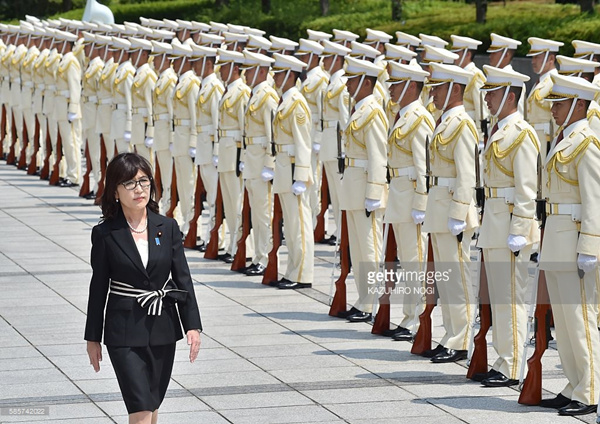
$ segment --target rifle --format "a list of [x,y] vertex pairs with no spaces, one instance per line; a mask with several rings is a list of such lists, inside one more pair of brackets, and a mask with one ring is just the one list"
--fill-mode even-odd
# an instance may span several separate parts
[[[379,297],[379,308],[375,317],[371,333],[380,335],[390,328],[390,312],[391,306],[390,297],[395,284],[393,280],[385,280],[385,291],[383,295]],[[385,262],[388,266],[393,267],[397,251],[397,247],[392,224],[388,223],[386,229],[384,236],[383,246],[387,246],[384,257]]]
[[22,122],[23,127],[21,136],[22,140],[21,145],[21,149],[17,166],[18,169],[27,169],[27,163],[26,159],[27,155],[27,149],[29,145],[28,129],[24,118]]
[[479,93],[480,97],[480,102],[479,106],[480,112],[480,126],[483,136],[483,141],[484,145],[488,143],[487,142],[489,138],[489,119],[485,118],[484,120],[483,117],[483,93],[481,92]]
[[[219,229],[222,224],[224,216],[223,209],[223,199],[221,190],[220,181],[217,184],[217,191],[215,203],[215,222],[210,232],[210,238],[205,251],[204,258],[216,260],[218,256],[219,236]],[[175,179],[175,175],[173,175],[173,179]]]
[[328,186],[328,182],[325,171],[322,165],[321,179],[322,177],[320,192],[320,198],[321,204],[319,213],[316,218],[316,223],[314,231],[314,243],[326,243],[325,238],[325,214],[327,210],[329,205]]
[[84,154],[86,162],[86,171],[84,175],[83,175],[81,187],[78,195],[81,197],[85,196],[86,194],[90,192],[90,182],[89,182],[92,165],[91,162],[91,158],[89,153],[89,149],[87,140],[85,140],[85,145]]
[[339,174],[343,174],[345,169],[345,160],[344,155],[342,151],[342,132],[341,127],[339,122],[338,120],[336,129],[337,139],[337,149],[338,157],[337,155],[338,163],[338,172]]
[[40,125],[37,116],[35,117],[34,138],[34,143],[33,152],[28,166],[27,173],[29,175],[35,175],[37,171],[37,156],[39,152],[40,144]]
[[104,189],[105,184],[104,183],[104,177],[106,174],[107,160],[107,156],[106,147],[104,143],[104,139],[102,134],[100,134],[100,168],[100,173],[101,177],[98,183],[98,190],[96,194],[96,198],[93,205],[101,205],[101,199]]
[[335,283],[336,290],[331,305],[328,315],[336,317],[341,313],[346,312],[347,303],[346,294],[346,279],[350,271],[351,266],[350,251],[348,236],[348,230],[346,212],[342,210],[341,213],[340,248],[340,263],[341,273],[339,278]]
[[16,160],[16,154],[15,150],[17,141],[16,126],[15,118],[13,113],[11,113],[11,138],[8,156],[7,156],[6,160],[6,164],[9,165],[15,164]]
[[54,157],[54,163],[49,182],[50,185],[58,185],[60,180],[59,179],[59,165],[62,159],[62,138],[60,132],[61,131],[57,131],[57,138],[56,149]]
[[175,166],[174,161],[172,165],[172,169],[171,192],[170,207],[168,211],[166,211],[166,216],[173,218],[174,211],[177,205],[178,198],[177,189],[177,178]]
[[[426,294],[425,307],[423,311],[419,316],[419,328],[416,334],[411,351],[412,354],[422,355],[422,354],[431,349],[432,329],[431,315],[437,303],[437,292],[433,283],[431,287],[427,287]],[[428,235],[428,246],[426,275],[434,275],[435,269],[431,235]]]
[[274,194],[274,205],[272,227],[273,240],[272,243],[272,248],[268,255],[268,263],[261,283],[265,285],[276,286],[278,279],[278,250],[281,244],[283,232],[283,218],[281,205],[278,194]]
[[[541,360],[544,353],[548,346],[551,311],[544,272],[539,269],[539,264],[536,273],[536,284],[533,289],[537,298],[534,317],[529,317],[532,329],[535,329],[535,348],[531,358],[527,359],[528,371],[527,376],[524,380],[521,387],[521,393],[517,403],[528,405],[537,405],[541,402],[542,388],[542,367]],[[536,217],[541,223],[541,229],[540,246],[542,245],[546,218],[546,214],[545,205],[546,201],[542,196],[542,161],[541,154],[538,154],[537,164],[538,170],[536,208]],[[520,381],[524,372],[524,364],[526,356],[528,339],[526,339]]]
[[[241,219],[242,229],[242,233],[233,250],[234,261],[233,261],[230,270],[244,273],[246,269],[246,241],[251,229],[251,214],[248,191],[242,185],[243,198],[242,215]],[[239,222],[236,222],[236,237],[239,230]],[[239,221],[239,218],[235,221]]]
[[194,214],[189,224],[189,229],[183,244],[184,244],[184,247],[189,248],[195,249],[197,245],[198,220],[201,215],[203,207],[203,200],[202,202],[203,193],[205,193],[205,189],[199,168],[197,168],[197,176],[195,192],[194,197]]

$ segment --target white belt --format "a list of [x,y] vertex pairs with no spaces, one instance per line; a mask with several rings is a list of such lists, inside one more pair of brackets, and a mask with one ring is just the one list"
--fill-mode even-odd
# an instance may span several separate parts
[[133,108],[132,111],[133,114],[140,114],[147,115],[148,113],[148,109],[145,107],[136,107],[138,108]]
[[5,76],[1,79],[4,79],[2,80],[8,82],[10,81],[10,77],[9,76]]
[[456,179],[457,178],[439,177],[433,177],[431,182],[432,186],[434,186],[453,187],[455,185]]
[[187,291],[176,289],[165,289],[170,280],[166,281],[161,290],[151,291],[135,288],[129,284],[111,280],[110,289],[110,293],[126,297],[134,297],[142,308],[148,307],[148,315],[161,315],[163,302],[163,298],[167,296],[177,299],[184,300],[187,295]]
[[414,166],[407,166],[409,167],[395,168],[389,168],[391,178],[406,176],[410,178],[408,179],[414,180],[415,178],[415,170]]
[[323,128],[335,128],[337,125],[338,121],[336,120],[324,120],[323,123]]
[[162,120],[169,120],[170,117],[168,113],[164,113],[162,114],[157,114],[153,115],[153,117],[155,121]]
[[269,140],[266,136],[253,136],[251,137],[246,137],[246,144],[249,145],[263,145],[263,146],[267,144]]
[[485,194],[486,198],[504,198],[506,202],[510,204],[514,204],[514,200],[515,188],[513,187],[498,188],[486,187],[485,190]]
[[187,119],[174,119],[174,125],[179,126],[190,126],[191,124],[191,120]]
[[581,222],[581,204],[551,203],[546,203],[546,213],[549,215],[570,215],[573,221]]
[[549,122],[544,122],[546,123],[541,123],[533,124],[534,129],[538,130],[542,130],[546,133],[548,133],[550,128],[550,126]]
[[21,83],[21,79],[19,78],[15,78],[13,81],[13,83],[19,84]]
[[52,84],[48,85],[46,87],[47,90],[54,90],[56,89],[56,85]]
[[43,82],[42,84],[38,84],[37,87],[39,90],[43,90],[45,89],[45,85]]
[[295,147],[292,143],[287,145],[275,145],[276,152],[279,153],[286,153],[290,156],[295,156]]
[[108,97],[110,98],[104,98],[99,100],[99,104],[107,105],[108,104],[112,104],[112,98]]
[[127,105],[125,104],[116,104],[115,106],[117,110],[127,110]]
[[345,166],[350,167],[357,167],[367,169],[369,162],[368,160],[364,159],[358,159],[350,158],[346,157],[344,161],[345,162]]
[[225,137],[240,138],[241,136],[241,131],[239,130],[219,130],[218,133],[219,137]]
[[88,102],[89,103],[96,103],[98,99],[97,100],[97,96],[93,95],[95,96],[84,96],[84,100]]
[[203,133],[207,132],[211,133],[214,132],[214,125],[197,125],[197,132],[199,133]]
[[58,95],[68,98],[70,97],[70,91],[68,90],[62,90],[57,92]]
[[23,84],[24,87],[28,87],[30,88],[34,86],[33,82],[31,81],[27,81],[23,82]]

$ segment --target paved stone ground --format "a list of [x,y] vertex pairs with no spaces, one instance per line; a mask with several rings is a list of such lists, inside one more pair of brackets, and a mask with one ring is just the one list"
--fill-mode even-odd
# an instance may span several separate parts
[[[411,344],[371,335],[369,324],[352,324],[327,316],[333,247],[317,245],[314,289],[295,292],[281,291],[261,285],[259,280],[231,272],[223,263],[204,260],[198,251],[186,251],[205,328],[199,360],[194,364],[187,362],[187,345],[180,341],[171,384],[160,413],[160,423],[419,423],[549,423],[594,422],[594,415],[579,419],[560,417],[553,411],[518,405],[518,391],[512,388],[486,389],[466,379],[466,362],[436,365],[409,353]],[[103,359],[101,373],[95,374],[88,362],[83,335],[90,270],[89,260],[91,227],[97,223],[101,213],[91,202],[77,197],[76,190],[49,186],[44,182],[0,161],[0,408],[0,422],[127,423],[126,412],[108,356]],[[544,356],[544,397],[549,397],[561,390],[565,382],[554,345]],[[47,408],[47,416],[10,416],[20,408]],[[440,313],[437,309],[434,315],[434,340],[442,337]],[[356,299],[353,280],[348,279],[348,300]],[[401,307],[392,306],[393,322]],[[490,363],[495,359],[490,345]]]

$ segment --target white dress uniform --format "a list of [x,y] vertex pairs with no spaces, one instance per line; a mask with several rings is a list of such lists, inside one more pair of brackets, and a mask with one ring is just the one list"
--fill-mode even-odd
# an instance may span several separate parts
[[485,77],[482,71],[472,62],[463,68],[472,73],[473,77],[465,89],[463,100],[466,112],[474,120],[481,140],[482,136],[481,127],[480,123],[489,117],[489,112],[482,96],[480,89],[483,85],[485,81]]
[[[75,125],[75,121],[81,119],[80,103],[81,95],[81,77],[82,73],[80,64],[73,53],[69,52],[64,55],[58,65],[56,77],[55,117],[61,137],[63,150],[66,164],[66,174],[65,178],[76,184],[80,184],[81,170],[81,125]],[[75,118],[72,123],[68,119],[68,113],[73,114]]]
[[[224,211],[230,234],[230,240],[226,251],[232,256],[234,247],[241,235],[241,227],[242,221],[241,217],[243,196],[241,177],[236,175],[237,165],[237,151],[241,149],[242,135],[242,127],[244,123],[244,116],[251,90],[241,77],[228,84],[221,99],[219,109],[219,136],[214,145],[214,153],[218,158],[217,168],[223,201]],[[239,226],[236,232],[236,225]]]
[[10,63],[10,80],[11,84],[10,88],[12,112],[14,117],[17,134],[17,143],[15,146],[15,153],[17,156],[17,160],[22,147],[24,146],[24,140],[22,140],[23,130],[23,105],[21,95],[21,67],[26,55],[28,51],[27,47],[23,44],[19,44],[15,50]]
[[181,76],[175,90],[175,95],[173,103],[173,113],[174,131],[173,148],[172,152],[177,180],[177,189],[181,213],[183,221],[180,225],[181,232],[186,235],[190,222],[194,214],[194,203],[196,172],[189,148],[195,148],[197,139],[197,115],[196,104],[200,83],[199,79],[191,69]]
[[160,203],[161,212],[164,213],[170,209],[172,177],[173,173],[173,161],[172,154],[169,147],[173,142],[174,137],[173,128],[174,93],[177,83],[177,75],[171,66],[161,73],[156,83],[153,98],[154,117],[153,118],[155,128],[154,133],[154,142],[153,147],[160,170],[162,187],[162,195]]
[[153,94],[158,77],[151,63],[146,63],[137,69],[132,85],[132,112],[131,135],[131,142],[136,152],[145,158],[153,165],[154,159],[151,148],[146,147],[144,143],[146,138],[154,138],[153,103]]
[[[471,326],[475,312],[475,298],[471,282],[470,263],[470,241],[474,230],[478,225],[478,217],[474,202],[475,172],[475,149],[478,145],[478,135],[473,120],[467,115],[464,106],[460,105],[444,111],[435,129],[430,147],[431,153],[431,187],[428,197],[426,213],[423,229],[431,235],[435,262],[449,274],[445,281],[437,281],[437,288],[440,298],[445,333],[440,342],[445,348],[457,351],[467,351],[471,330]],[[455,66],[432,63],[430,83],[438,83],[450,77],[457,83],[468,84],[469,73]],[[462,242],[448,230],[450,218],[464,223],[465,227],[462,233]]]
[[218,139],[219,117],[219,105],[225,89],[222,83],[214,72],[202,79],[199,91],[197,105],[197,127],[198,135],[196,147],[196,152],[195,163],[198,167],[206,192],[206,199],[209,209],[209,223],[207,230],[206,243],[210,238],[210,230],[214,227],[215,221],[215,213],[218,182],[218,173],[216,168],[213,163],[213,144]]
[[112,119],[112,115],[114,107],[113,102],[113,96],[112,91],[114,82],[115,72],[119,65],[115,62],[113,58],[109,58],[105,63],[101,73],[98,88],[98,103],[96,127],[96,132],[102,136],[108,160],[112,159],[115,154],[115,142],[111,135]]
[[119,65],[115,71],[112,89],[112,95],[114,107],[112,113],[111,128],[111,137],[115,142],[118,153],[127,152],[131,150],[130,142],[125,139],[125,132],[131,133],[132,129],[132,89],[134,77],[136,70],[130,61],[128,60]]
[[557,74],[557,70],[553,69],[539,77],[539,81],[532,89],[527,99],[527,120],[535,129],[540,145],[540,149],[543,159],[547,157],[549,143],[555,135],[550,133],[551,127],[555,123],[552,121],[551,108],[551,103],[545,101],[544,99],[550,92],[552,88],[552,83],[551,74]]
[[45,87],[45,67],[44,65],[51,51],[47,48],[42,50],[34,61],[32,66],[33,70],[32,75],[32,80],[34,84],[34,90],[32,98],[32,112],[37,119],[39,126],[39,147],[37,161],[39,167],[41,168],[46,155],[47,118],[43,112],[43,107]]
[[244,164],[243,177],[246,181],[246,187],[249,198],[254,240],[254,256],[252,260],[252,264],[260,264],[266,267],[268,263],[268,254],[272,247],[272,217],[273,203],[272,186],[270,182],[265,182],[261,177],[262,168],[275,169],[274,158],[271,154],[271,129],[272,125],[271,118],[272,114],[277,108],[279,100],[278,94],[268,81],[264,81],[253,88],[249,102],[246,117],[246,146],[244,156]]
[[[399,110],[397,119],[393,124],[388,141],[388,166],[390,178],[388,202],[384,218],[384,223],[392,224],[397,247],[397,255],[403,270],[409,273],[422,272],[427,250],[425,233],[421,231],[422,224],[415,224],[412,217],[412,210],[425,211],[427,202],[426,173],[426,139],[431,140],[434,127],[434,119],[418,99]],[[408,289],[402,297],[403,302],[402,319],[398,326],[411,330],[414,334],[418,328],[418,316],[421,297],[418,290],[422,283],[417,279],[411,279],[405,282]],[[396,73],[392,69],[392,76]]]
[[23,118],[24,124],[27,129],[28,143],[26,154],[26,163],[29,164],[34,150],[35,122],[35,115],[33,111],[33,95],[34,89],[33,74],[34,70],[33,65],[40,52],[38,48],[34,45],[27,50],[28,51],[23,61],[21,69],[22,104]]
[[9,63],[11,62],[6,58],[11,54],[9,50],[14,50],[14,45],[11,49],[11,45],[7,46],[2,41],[0,44],[0,104],[6,111],[6,136],[4,140],[2,140],[2,153],[8,153],[10,146],[10,108],[9,104],[10,92]]
[[98,185],[101,178],[101,142],[99,133],[96,132],[96,127],[98,104],[98,87],[104,63],[100,57],[94,57],[89,63],[82,77],[82,140],[86,140],[91,163],[92,174],[94,178],[94,184],[92,191],[97,194],[98,192]]
[[[50,162],[50,170],[54,166],[54,162],[57,157],[56,155],[58,131],[58,124],[55,117],[56,77],[58,66],[62,56],[56,49],[52,49],[44,65],[45,71],[44,77],[45,85],[43,104],[43,112],[46,117],[47,125],[52,148],[52,154]],[[59,176],[64,177],[65,173],[64,167],[59,163]]]

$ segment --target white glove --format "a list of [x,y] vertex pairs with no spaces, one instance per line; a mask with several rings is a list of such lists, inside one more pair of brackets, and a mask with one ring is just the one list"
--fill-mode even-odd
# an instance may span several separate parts
[[214,155],[212,157],[212,162],[214,167],[217,167],[218,165],[218,156]]
[[381,200],[377,200],[366,198],[365,201],[365,209],[369,212],[371,212],[381,207]]
[[189,154],[191,158],[195,158],[196,154],[196,148],[192,147],[190,147],[188,151]]
[[319,153],[320,151],[321,145],[318,143],[313,143],[312,149],[314,153]]
[[67,118],[70,123],[71,123],[77,118],[77,114],[76,113],[68,112],[67,114]]
[[169,146],[169,150],[172,154],[173,153],[174,147],[174,143],[170,143]]
[[301,181],[295,181],[292,186],[292,191],[294,195],[299,195],[305,192],[306,190],[306,186],[305,182]]
[[509,248],[512,252],[516,252],[521,250],[527,244],[527,240],[524,236],[509,234],[508,237],[507,243]]
[[131,132],[129,131],[125,131],[124,135],[123,137],[126,142],[129,143],[131,142]]
[[239,161],[241,162],[239,163],[238,168],[239,172],[243,172],[245,166],[244,162]]
[[153,137],[146,137],[144,141],[144,143],[147,148],[151,148],[153,145]]
[[466,222],[461,220],[457,220],[453,218],[449,218],[448,221],[448,227],[452,235],[456,236],[463,232],[466,228],[467,226]]
[[425,211],[422,211],[414,209],[411,211],[411,215],[413,220],[416,225],[422,224],[424,222],[425,216]]
[[597,262],[598,260],[596,256],[594,256],[580,253],[578,254],[577,263],[578,267],[586,273],[593,271],[597,266]]
[[261,177],[264,182],[267,182],[273,180],[274,176],[274,171],[272,168],[264,167],[263,166],[263,170],[261,172]]

